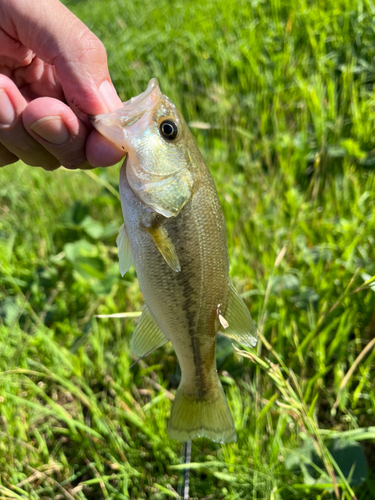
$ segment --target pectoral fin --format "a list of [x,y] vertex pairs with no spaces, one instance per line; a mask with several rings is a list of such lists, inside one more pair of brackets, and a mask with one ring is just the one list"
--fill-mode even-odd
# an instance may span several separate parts
[[245,304],[230,280],[228,303],[225,313],[225,320],[228,325],[225,329],[223,323],[219,331],[220,334],[235,340],[245,346],[254,347],[257,342],[257,329]]
[[177,272],[181,271],[179,260],[177,255],[176,250],[166,229],[163,226],[159,225],[152,228],[145,228],[155,244],[157,248],[167,263],[173,270]]
[[168,340],[157,325],[147,306],[145,305],[141,316],[137,323],[131,342],[131,352],[137,356],[142,357],[165,344]]
[[129,269],[133,263],[131,253],[129,240],[124,223],[120,228],[116,241],[118,249],[119,265],[119,269],[122,277]]

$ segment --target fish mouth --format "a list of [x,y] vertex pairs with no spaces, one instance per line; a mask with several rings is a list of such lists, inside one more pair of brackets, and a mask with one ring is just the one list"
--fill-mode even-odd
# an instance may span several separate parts
[[142,93],[132,98],[128,101],[124,103],[124,106],[121,111],[121,115],[120,120],[123,126],[127,126],[132,125],[136,121],[141,118],[144,112],[148,110],[155,105],[161,94],[158,81],[156,78],[152,78],[149,82],[146,90]]
[[146,90],[140,94],[123,103],[123,107],[113,112],[88,117],[90,121],[97,130],[110,141],[115,143],[120,149],[124,149],[124,142],[128,136],[126,128],[134,124],[148,111],[154,107],[162,95],[157,78],[152,78],[149,82]]

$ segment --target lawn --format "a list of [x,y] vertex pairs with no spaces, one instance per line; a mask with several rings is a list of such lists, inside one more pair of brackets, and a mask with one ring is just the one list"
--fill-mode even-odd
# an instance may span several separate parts
[[[238,443],[223,445],[200,439],[193,441],[190,492],[191,499],[249,500],[375,499],[375,281],[371,281],[375,273],[375,6],[370,0],[284,1],[184,0],[65,0],[66,4],[100,37],[107,49],[111,77],[123,101],[143,91],[151,77],[158,77],[162,91],[176,103],[188,121],[214,178],[226,219],[232,280],[248,305],[261,335],[256,349],[247,349],[218,338],[217,367],[237,427]],[[0,499],[138,500],[175,498],[181,476],[180,443],[168,439],[167,422],[180,374],[172,346],[167,344],[131,368],[130,338],[143,302],[133,267],[123,278],[119,277],[115,239],[122,221],[118,190],[119,166],[87,172],[58,171],[48,172],[19,163],[0,170]],[[96,314],[129,313],[125,319],[96,318]]]

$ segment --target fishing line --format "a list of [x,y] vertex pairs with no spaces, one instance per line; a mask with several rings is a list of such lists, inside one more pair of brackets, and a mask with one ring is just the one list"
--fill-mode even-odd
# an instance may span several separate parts
[[132,368],[139,362],[147,356],[152,352],[153,352],[154,348],[152,349],[142,356],[137,359],[130,367],[129,370]]
[[[178,498],[181,500],[189,500],[189,487],[190,467],[188,467],[182,470],[182,481],[180,478],[178,489]],[[185,465],[189,465],[191,460],[191,439],[182,445],[181,456],[181,463],[184,463]]]

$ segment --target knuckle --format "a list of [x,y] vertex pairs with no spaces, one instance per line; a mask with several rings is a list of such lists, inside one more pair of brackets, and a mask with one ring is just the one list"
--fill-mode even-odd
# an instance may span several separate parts
[[19,156],[20,160],[27,165],[33,167],[40,167],[46,170],[55,170],[60,167],[60,162],[50,154],[46,151],[38,154],[30,154],[30,151],[26,154]]
[[18,161],[19,160],[18,156],[17,156],[10,151],[4,146],[0,143],[0,167],[3,167],[14,163]]
[[68,143],[54,150],[54,155],[58,160],[63,167],[70,170],[74,170],[84,168],[84,166],[87,162],[87,159],[85,151],[85,135],[78,134],[76,137],[72,137]]
[[56,166],[49,166],[45,165],[40,167],[44,169],[43,170],[50,172],[57,170],[59,167],[60,169],[60,165]]
[[1,157],[0,160],[0,168],[2,168],[15,163],[19,160],[17,157],[12,158],[14,159],[4,160]]
[[87,160],[85,156],[82,155],[78,156],[78,155],[73,158],[68,158],[64,159],[61,161],[61,165],[67,169],[72,170],[80,169],[85,168],[86,163],[87,165]]
[[[74,45],[74,49],[71,50],[71,60],[73,60],[75,64],[80,63],[85,64],[90,60],[94,61],[106,59],[106,50],[104,45],[98,37],[77,19],[70,25],[70,36],[66,37],[67,43],[68,45],[72,39],[75,41]],[[55,58],[55,60],[65,59],[66,55],[66,50],[62,50]]]
[[52,161],[47,161],[37,165],[33,165],[36,166],[38,166],[42,168],[47,171],[52,171],[56,170],[60,167],[60,163],[57,161],[56,161],[50,160]]
[[96,54],[96,57],[101,57],[106,56],[106,50],[104,45],[100,39],[92,32],[89,30],[83,32],[81,40],[82,44],[81,46],[84,52]]

